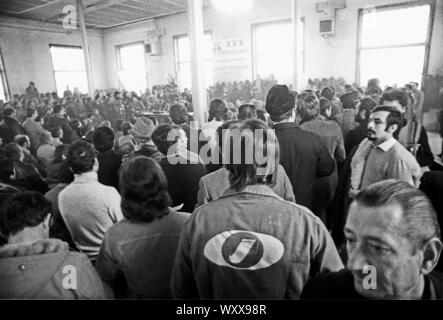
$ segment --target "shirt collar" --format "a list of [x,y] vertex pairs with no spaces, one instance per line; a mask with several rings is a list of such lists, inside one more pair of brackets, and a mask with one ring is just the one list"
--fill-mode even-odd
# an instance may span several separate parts
[[245,193],[249,193],[266,196],[270,196],[278,198],[278,195],[269,187],[265,185],[259,184],[255,184],[257,185],[249,185],[238,191],[237,191],[233,189],[229,188],[223,192],[222,197],[225,197],[237,194]]
[[378,145],[377,147],[381,149],[385,152],[386,152],[392,148],[396,142],[397,141],[393,138],[391,138]]
[[85,172],[87,173],[78,174],[74,174],[75,177],[74,182],[78,183],[82,183],[92,181],[98,181],[98,174],[95,172]]

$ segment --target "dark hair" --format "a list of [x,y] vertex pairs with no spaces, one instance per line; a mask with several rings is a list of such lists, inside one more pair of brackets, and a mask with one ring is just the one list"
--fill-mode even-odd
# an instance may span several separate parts
[[238,119],[243,120],[256,119],[257,117],[256,109],[254,105],[249,104],[245,104],[241,106],[240,106],[238,110]]
[[342,102],[343,109],[354,109],[356,104],[354,99],[354,95],[351,93],[344,93],[340,98],[341,104]]
[[128,161],[122,168],[120,175],[121,209],[127,219],[148,222],[161,218],[169,213],[170,198],[168,191],[167,180],[159,164],[154,160],[144,156],[136,156]]
[[389,114],[386,119],[386,132],[389,127],[393,125],[397,125],[397,129],[393,134],[394,138],[398,139],[398,135],[400,130],[404,124],[404,119],[402,115],[395,107],[387,106],[377,106],[372,110],[371,114],[373,113],[382,111],[389,112]]
[[434,237],[440,238],[440,229],[435,211],[431,202],[424,193],[405,182],[391,179],[392,180],[386,180],[373,184],[359,192],[353,200],[366,207],[380,207],[392,205],[398,205],[402,210],[402,219],[405,224],[403,236],[418,246],[422,246],[425,242]]
[[63,106],[61,104],[57,103],[55,103],[53,107],[53,113],[56,114],[61,112],[63,108]]
[[15,109],[11,107],[7,107],[5,108],[4,108],[3,112],[3,116],[5,117],[13,115],[15,113]]
[[326,110],[330,109],[332,106],[332,105],[331,101],[325,98],[320,98],[319,101],[320,113],[324,116],[326,117]]
[[265,114],[267,112],[263,110],[256,110],[257,118],[257,119],[261,120],[266,123],[267,121]]
[[23,146],[27,143],[30,143],[29,137],[25,134],[19,134],[14,137],[14,142],[18,144],[21,147],[25,147]]
[[305,122],[310,121],[316,118],[320,113],[319,101],[315,94],[313,93],[309,93],[305,94],[301,94],[297,100],[297,112],[300,116],[302,121],[300,122]]
[[59,138],[60,136],[60,131],[62,131],[62,128],[59,126],[54,126],[56,127],[51,127],[50,130],[51,136],[54,138]]
[[57,146],[54,151],[54,158],[53,163],[59,163],[64,161],[62,155],[67,156],[69,145],[67,144],[63,144],[58,146]]
[[8,159],[3,159],[1,160],[0,161],[0,180],[2,180],[6,182],[10,181],[10,177],[14,174],[14,165],[12,161]]
[[182,130],[180,126],[176,125],[166,124],[162,124],[157,127],[152,134],[152,140],[155,144],[160,152],[166,155],[168,154],[168,150],[177,142],[178,138],[179,137],[175,136],[175,140],[168,140],[169,133],[173,130]]
[[70,145],[68,149],[67,162],[69,166],[74,174],[80,174],[92,171],[94,166],[96,157],[95,152],[93,146],[89,143],[81,140],[77,140]]
[[74,181],[74,177],[75,178],[73,173],[70,169],[66,160],[62,162],[58,170],[58,178],[60,183],[63,183],[68,184]]
[[211,121],[214,119],[218,121],[224,121],[227,119],[228,109],[227,109],[225,104],[222,100],[218,99],[215,99],[210,103],[209,116],[208,120]]
[[31,191],[27,191],[11,195],[6,201],[3,202],[0,211],[0,233],[5,238],[16,234],[27,227],[35,227],[42,223],[47,216],[51,213],[52,207],[51,202],[48,200],[40,193]]
[[389,101],[390,102],[394,101],[398,101],[399,103],[402,107],[406,107],[408,102],[408,97],[406,93],[404,91],[396,89],[392,89],[383,93],[380,99],[380,104],[382,104],[383,105],[385,101]]
[[115,137],[114,133],[112,129],[108,127],[100,127],[94,130],[93,138],[93,142],[94,146],[97,151],[102,152],[110,150],[114,147],[115,141]]
[[218,140],[218,146],[221,152],[223,148],[223,144],[225,135],[228,131],[224,131],[224,130],[231,129],[239,129],[243,126],[244,122],[243,120],[232,120],[234,121],[225,122],[220,126],[216,129],[217,136]]
[[125,136],[130,134],[129,131],[133,127],[131,123],[129,122],[124,122],[121,126],[122,131]]
[[[365,118],[368,119],[372,110],[376,107],[377,103],[371,98],[364,98],[360,100],[360,102],[358,108],[359,113],[361,113],[363,110],[365,113]],[[356,117],[356,119],[359,123],[362,120],[358,114]]]
[[21,159],[20,158],[23,152],[19,145],[16,143],[12,143],[14,142],[10,143],[9,143],[4,146],[4,156],[5,158],[13,161],[17,161]]
[[186,107],[180,104],[175,104],[170,107],[169,111],[169,115],[171,119],[171,121],[175,124],[182,124],[187,122],[187,118],[188,116]]
[[[238,191],[249,185],[260,184],[274,185],[278,168],[279,158],[279,145],[276,137],[272,130],[261,120],[249,120],[244,123],[240,130],[231,130],[228,142],[230,145],[224,145],[224,149],[229,146],[229,158],[226,149],[223,153],[223,162],[226,168],[230,173],[230,180],[231,188]],[[240,150],[233,150],[235,145],[240,146]],[[259,169],[267,171],[262,174],[258,172]],[[265,163],[259,163],[264,159]]]
[[334,96],[334,90],[330,87],[325,87],[321,89],[320,93],[320,97],[323,97],[329,100],[331,100]]
[[31,117],[33,116],[36,111],[37,110],[31,107],[28,107],[26,111],[26,117],[30,118]]

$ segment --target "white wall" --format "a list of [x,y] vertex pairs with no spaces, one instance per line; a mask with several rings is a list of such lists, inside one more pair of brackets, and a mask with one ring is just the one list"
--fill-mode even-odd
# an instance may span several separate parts
[[[50,44],[65,45],[77,45],[82,46],[81,36],[78,30],[69,35],[61,26],[55,25],[45,24],[33,21],[9,18],[0,16],[0,46],[3,56],[10,92],[12,94],[19,93],[23,93],[30,81],[34,81],[37,88],[41,93],[56,91],[55,79],[52,67],[52,61],[49,46]],[[104,59],[103,37],[101,32],[89,30],[88,35],[92,68],[93,72],[95,88],[106,88],[107,84],[106,65]]]
[[[299,0],[301,16],[305,17],[306,40],[305,47],[305,74],[300,75],[302,85],[307,82],[307,78],[341,76],[350,82],[356,81],[357,61],[358,19],[358,10],[366,5],[378,6],[382,5],[409,2],[409,0],[346,0],[346,9],[338,10],[336,17],[336,36],[329,39],[322,38],[319,33],[319,15],[316,11],[314,0]],[[237,13],[233,12],[223,13],[208,7],[204,11],[204,24],[205,30],[211,30],[213,42],[234,38],[248,38],[252,47],[252,24],[264,22],[283,20],[291,18],[291,0],[255,0],[253,8],[247,12]],[[187,32],[188,26],[186,12],[156,19],[157,27],[165,29],[166,33],[162,38],[163,54],[158,57],[149,57],[149,84],[165,84],[169,74],[175,75],[173,37]],[[118,79],[115,73],[116,69],[116,61],[115,46],[136,41],[143,41],[147,39],[146,33],[151,24],[147,22],[141,22],[131,25],[105,30],[104,43],[109,86],[119,86]],[[443,74],[443,60],[441,56],[443,49],[443,1],[437,0],[437,5],[431,47],[429,69],[430,74]],[[252,68],[250,73],[252,78]]]

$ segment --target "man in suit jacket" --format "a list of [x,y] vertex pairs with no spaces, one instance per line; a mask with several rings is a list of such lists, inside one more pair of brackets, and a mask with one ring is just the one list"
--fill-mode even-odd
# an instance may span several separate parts
[[286,85],[276,85],[269,90],[266,102],[266,109],[274,123],[274,128],[280,147],[280,162],[287,174],[292,184],[295,197],[298,204],[305,206],[312,210],[312,206],[314,198],[313,189],[314,182],[317,177],[328,176],[332,174],[335,167],[335,163],[328,151],[317,134],[303,130],[295,124],[295,98],[290,92]]
[[69,121],[63,116],[65,115],[65,111],[64,107],[60,104],[56,104],[53,108],[53,114],[50,118],[47,125],[48,128],[52,128],[61,127],[63,131],[63,135],[62,142],[65,144],[70,144],[79,137],[75,135],[75,131],[71,128]]
[[31,146],[30,147],[31,153],[35,155],[37,149],[40,145],[42,141],[43,136],[45,135],[45,131],[40,123],[35,121],[38,115],[37,111],[33,108],[28,108],[26,111],[27,118],[22,124],[24,129],[26,133],[30,139]]
[[3,117],[4,117],[2,126],[1,124],[0,127],[0,136],[3,140],[4,145],[5,144],[13,142],[15,136],[20,134],[24,134],[25,133],[23,129],[16,119],[16,113],[15,109],[11,107],[8,107],[3,110]]

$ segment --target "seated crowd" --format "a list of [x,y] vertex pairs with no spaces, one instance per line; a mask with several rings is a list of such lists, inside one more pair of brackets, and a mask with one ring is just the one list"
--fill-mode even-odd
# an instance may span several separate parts
[[209,121],[197,129],[191,124],[185,104],[175,103],[169,106],[169,122],[160,124],[156,117],[134,114],[103,117],[101,112],[82,116],[79,110],[68,115],[66,101],[55,101],[42,118],[32,104],[21,110],[26,119],[18,118],[16,107],[5,106],[0,127],[0,298],[25,299],[301,299],[443,299],[441,226],[443,222],[442,188],[443,173],[437,170],[422,122],[422,97],[416,83],[409,83],[405,88],[380,90],[374,80],[366,93],[349,85],[339,97],[333,87],[294,92],[284,85],[273,85],[267,95],[264,109],[257,109],[254,104],[244,104],[230,111],[225,101],[216,98],[210,103]]

